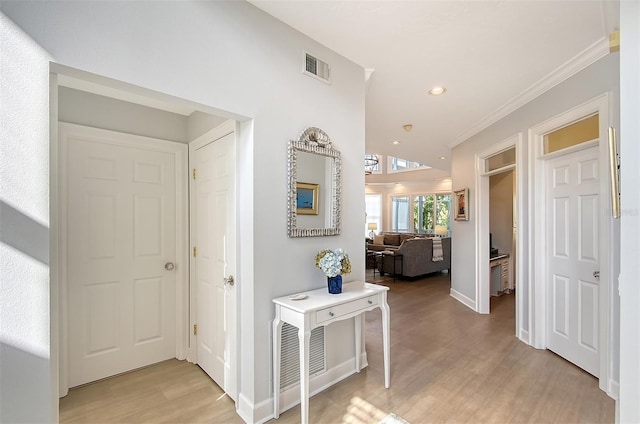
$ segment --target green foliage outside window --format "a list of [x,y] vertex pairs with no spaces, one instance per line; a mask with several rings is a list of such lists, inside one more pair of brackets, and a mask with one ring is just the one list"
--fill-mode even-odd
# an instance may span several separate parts
[[450,227],[450,220],[451,198],[451,194],[442,194],[434,195],[430,195],[418,196],[414,197],[413,208],[414,228],[416,232],[433,234],[436,225]]

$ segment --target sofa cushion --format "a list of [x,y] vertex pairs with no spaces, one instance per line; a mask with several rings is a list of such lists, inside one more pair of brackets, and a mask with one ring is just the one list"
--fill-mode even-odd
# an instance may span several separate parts
[[400,234],[400,244],[406,240],[411,239],[412,239],[416,236],[415,235],[411,233],[407,233],[405,234]]
[[384,243],[385,237],[382,233],[381,235],[375,235],[373,240],[373,244],[379,245],[383,245]]
[[400,244],[400,235],[398,234],[385,234],[384,237],[384,244],[386,245],[390,245],[399,246]]

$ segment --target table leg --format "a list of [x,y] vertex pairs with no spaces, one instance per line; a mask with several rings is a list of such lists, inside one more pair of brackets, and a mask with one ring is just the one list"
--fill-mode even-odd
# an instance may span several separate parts
[[395,255],[392,256],[393,260],[393,280],[395,284],[396,278],[396,261],[397,259]]
[[300,390],[301,396],[300,400],[301,410],[301,424],[308,424],[309,418],[309,359],[310,337],[310,331],[305,331],[304,329],[300,328],[298,332],[300,352]]
[[386,293],[384,293],[383,298],[381,304],[382,318],[383,342],[384,364],[385,382],[385,388],[389,389],[390,385],[390,341],[389,336],[390,330],[390,310],[386,298]]
[[354,316],[355,326],[355,355],[356,371],[358,374],[361,370],[361,353],[362,339],[361,341],[362,335],[362,314]]
[[283,323],[280,319],[280,315],[277,307],[276,316],[273,322],[273,388],[274,410],[274,418],[278,420],[280,407],[279,403],[280,387],[280,378],[281,356],[281,330]]

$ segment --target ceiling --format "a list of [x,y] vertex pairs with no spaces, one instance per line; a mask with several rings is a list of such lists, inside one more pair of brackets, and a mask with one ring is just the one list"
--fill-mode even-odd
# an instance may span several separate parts
[[[249,0],[252,4],[365,68],[370,76],[367,83],[366,102],[366,153],[391,155],[431,165],[439,176],[450,172],[450,149],[607,53],[609,33],[618,27],[618,1],[549,1],[545,0],[457,1],[369,1]],[[447,92],[440,96],[427,95],[427,90],[436,85],[446,86]],[[414,125],[409,133],[402,128],[405,123]]]

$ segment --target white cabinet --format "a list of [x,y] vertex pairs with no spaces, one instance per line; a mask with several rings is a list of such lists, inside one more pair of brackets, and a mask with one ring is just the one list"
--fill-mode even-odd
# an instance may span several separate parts
[[504,293],[510,293],[513,289],[509,276],[510,272],[510,258],[508,254],[501,254],[490,259],[490,294],[493,296],[497,296]]

